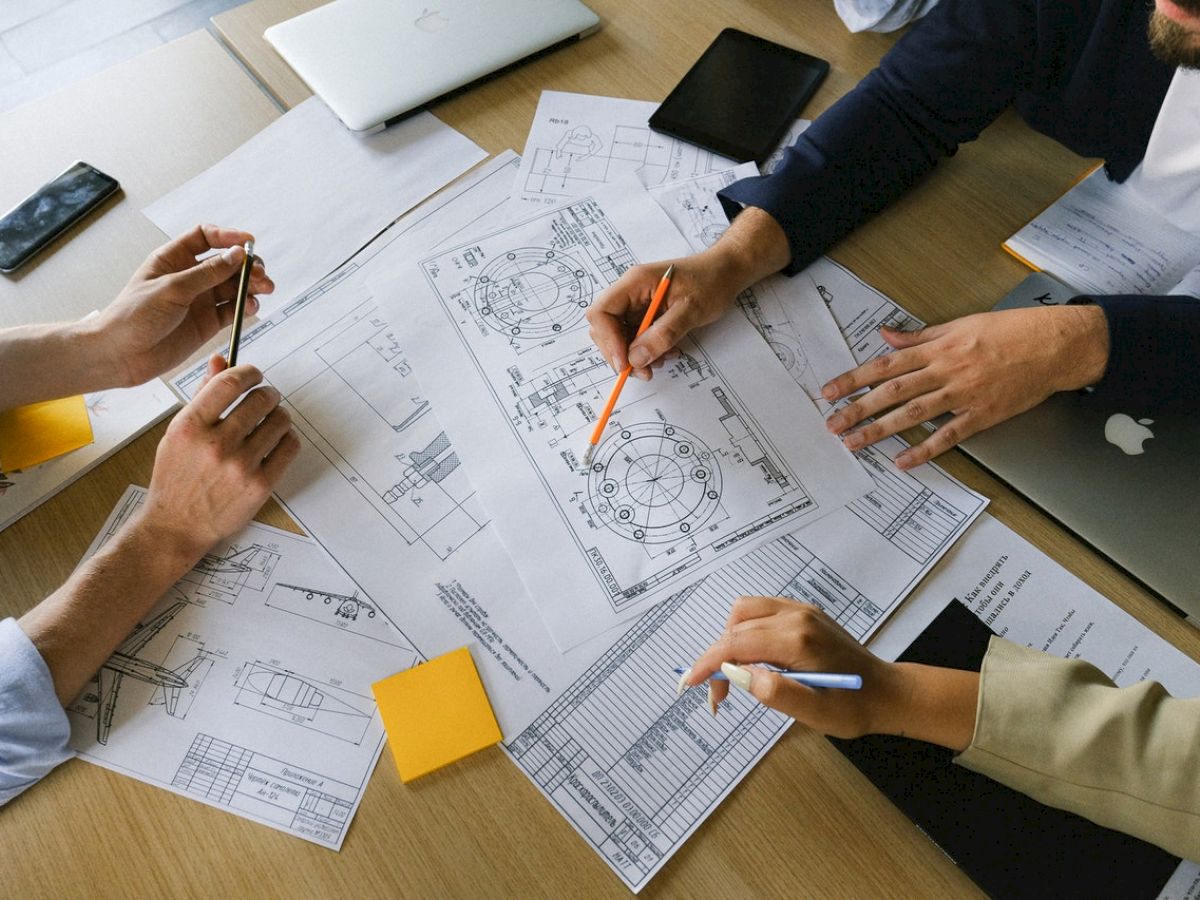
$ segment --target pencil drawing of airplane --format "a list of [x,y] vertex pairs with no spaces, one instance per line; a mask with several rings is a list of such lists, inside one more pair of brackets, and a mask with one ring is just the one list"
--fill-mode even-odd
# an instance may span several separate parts
[[157,687],[150,704],[164,706],[167,714],[176,718],[181,692],[190,686],[192,677],[208,662],[211,666],[210,654],[203,651],[176,668],[170,669],[137,656],[188,603],[180,601],[145,623],[139,625],[104,664],[96,676],[99,686],[99,713],[97,717],[97,739],[102,745],[107,743],[123,678],[126,676]]
[[327,605],[338,602],[333,614],[349,621],[355,621],[361,611],[365,611],[368,618],[374,618],[376,614],[375,608],[367,601],[357,596],[357,590],[351,595],[345,595],[307,587],[281,583],[277,586],[305,594],[306,599],[311,600],[317,597],[321,597]]

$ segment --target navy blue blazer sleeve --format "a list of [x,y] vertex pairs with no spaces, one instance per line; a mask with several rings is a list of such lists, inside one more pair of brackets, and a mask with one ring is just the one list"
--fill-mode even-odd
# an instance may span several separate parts
[[1200,410],[1200,299],[1188,296],[1107,295],[1090,298],[1104,310],[1107,319],[1110,342],[1109,360],[1104,376],[1089,396],[1093,402],[1122,407],[1134,414]]
[[910,187],[942,158],[953,154],[959,144],[973,139],[1029,87],[1037,69],[1039,24],[1035,0],[943,0],[927,18],[905,35],[859,85],[818,118],[798,139],[772,175],[739,180],[719,195],[731,217],[746,204],[762,208],[777,220],[789,238],[792,254],[789,274],[803,268],[843,236]]

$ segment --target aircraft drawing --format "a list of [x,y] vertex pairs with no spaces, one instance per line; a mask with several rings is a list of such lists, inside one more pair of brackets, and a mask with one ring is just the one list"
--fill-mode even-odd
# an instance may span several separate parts
[[376,614],[375,608],[367,601],[357,596],[357,591],[352,595],[343,595],[307,587],[281,583],[277,586],[305,594],[306,599],[311,600],[317,597],[321,597],[327,606],[336,601],[337,605],[334,611],[335,615],[344,619],[352,621],[356,620],[360,612],[366,612],[368,618],[374,618]]
[[181,692],[191,684],[190,679],[206,663],[211,664],[210,654],[203,651],[173,670],[137,656],[188,603],[180,601],[145,623],[139,625],[104,664],[97,675],[99,686],[99,713],[97,717],[97,739],[102,745],[107,743],[123,678],[127,676],[157,687],[151,705],[163,705],[168,715],[176,717]]

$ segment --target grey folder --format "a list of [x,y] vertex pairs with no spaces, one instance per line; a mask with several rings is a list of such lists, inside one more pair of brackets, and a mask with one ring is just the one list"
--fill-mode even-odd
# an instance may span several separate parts
[[[963,442],[962,450],[1192,619],[1200,621],[1200,417],[1181,414],[1157,416],[1137,408],[1107,408],[1076,392],[1058,393],[1035,408]],[[996,305],[997,310],[1064,303],[1078,293],[1045,274],[1035,272]],[[1152,437],[1144,441],[1141,455],[1129,455],[1106,438],[1106,425],[1113,414],[1124,414],[1134,421],[1120,423],[1136,431],[1133,422],[1149,418]]]

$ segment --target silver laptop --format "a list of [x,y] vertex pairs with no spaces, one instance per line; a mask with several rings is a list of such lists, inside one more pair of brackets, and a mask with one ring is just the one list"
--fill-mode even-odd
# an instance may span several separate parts
[[[1031,410],[964,441],[961,449],[1194,621],[1200,620],[1200,417],[1178,414],[1157,416],[1136,408],[1106,409],[1076,393],[1060,393]],[[1030,276],[996,306],[996,310],[1062,303],[1079,293],[1049,276],[1039,273]]]
[[367,131],[497,70],[567,40],[584,37],[598,29],[599,17],[577,0],[337,0],[267,29],[264,36],[350,130]]

